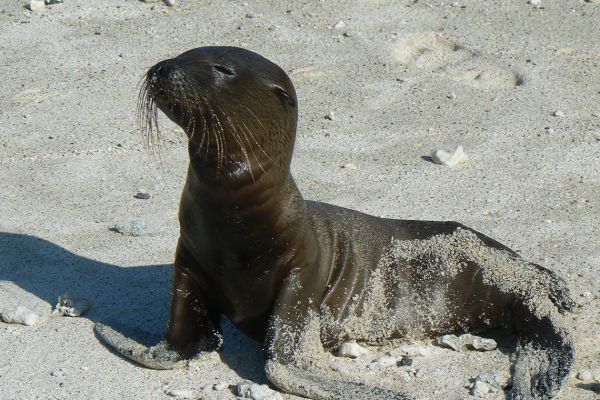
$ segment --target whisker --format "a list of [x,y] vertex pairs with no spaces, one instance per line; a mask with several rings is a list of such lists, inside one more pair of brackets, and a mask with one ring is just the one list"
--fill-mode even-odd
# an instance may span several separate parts
[[254,176],[252,172],[252,168],[250,159],[244,144],[242,142],[235,126],[229,117],[229,116],[222,113],[222,114],[225,118],[226,122],[231,126],[232,130],[232,135],[240,147],[241,150],[245,158],[248,165],[248,170],[250,174],[251,178],[253,182],[256,182]]

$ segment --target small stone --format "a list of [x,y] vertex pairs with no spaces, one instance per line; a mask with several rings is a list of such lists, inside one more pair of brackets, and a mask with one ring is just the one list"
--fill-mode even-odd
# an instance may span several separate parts
[[549,134],[554,134],[555,132],[556,131],[552,128],[548,128],[550,127],[546,128],[546,132]]
[[262,14],[254,12],[249,12],[246,14],[246,18],[254,19],[257,18],[261,18],[262,16]]
[[60,367],[59,369],[54,371],[50,372],[50,376],[55,377],[62,377],[64,376],[64,372]]
[[168,6],[170,7],[175,5],[175,0],[164,0],[164,3]]
[[535,6],[540,6],[541,4],[541,0],[528,0],[528,4]]
[[437,150],[433,152],[431,156],[434,163],[444,165],[449,167],[453,167],[459,164],[464,162],[468,157],[464,152],[462,145],[458,145],[456,149],[451,153],[446,152],[445,150]]
[[329,120],[332,121],[334,120],[335,116],[335,115],[334,111],[330,111],[324,118]]
[[32,311],[22,306],[18,306],[17,308],[11,311],[4,312],[0,312],[0,320],[6,323],[13,324],[19,324],[27,326],[32,326],[38,323],[40,319],[39,316]]
[[60,4],[63,3],[63,0],[45,0],[45,4],[48,5]]
[[153,236],[157,235],[156,230],[149,226],[146,222],[144,218],[140,218],[130,221],[124,221],[116,224],[112,230],[126,236],[140,237],[141,236]]
[[259,385],[250,381],[244,381],[237,385],[237,393],[239,397],[244,398],[256,400],[283,400],[281,394],[271,389],[266,385]]
[[343,164],[342,168],[350,170],[357,170],[357,166],[355,164],[351,163],[348,163],[344,165]]
[[563,117],[564,115],[564,114],[560,109],[556,109],[558,110],[553,111],[552,115],[558,117]]
[[388,368],[388,367],[397,365],[397,358],[393,356],[389,355],[385,355],[378,358],[371,362],[371,363],[368,367],[368,369],[372,370]]
[[585,381],[591,381],[593,378],[591,371],[587,370],[581,370],[583,371],[579,371],[577,375],[577,379]]
[[488,384],[484,382],[478,381],[476,381],[473,385],[471,390],[471,394],[474,396],[479,397],[485,397],[488,393],[492,393],[496,391]]
[[213,386],[213,390],[217,391],[221,391],[226,389],[227,387],[228,389],[229,384],[225,382],[218,382]]
[[32,11],[38,11],[42,10],[46,8],[46,4],[45,3],[43,0],[30,0],[28,4],[27,3],[27,8]]
[[151,198],[151,194],[145,191],[139,191],[133,196],[137,199],[141,199],[146,200]]
[[199,395],[199,393],[192,389],[188,389],[178,388],[176,389],[169,389],[165,390],[165,394],[169,395],[167,396],[173,397],[177,399],[196,399]]
[[337,22],[333,25],[333,28],[338,30],[342,29],[346,27],[346,23],[342,20],[341,20]]
[[352,342],[346,342],[341,345],[338,351],[338,356],[341,357],[352,358],[356,358],[369,353],[369,351],[365,348],[356,343]]
[[493,374],[481,374],[476,377],[475,381],[483,382],[489,385],[494,388],[499,389],[501,389],[508,384],[507,383],[506,381],[502,379],[501,375],[499,373],[495,373]]

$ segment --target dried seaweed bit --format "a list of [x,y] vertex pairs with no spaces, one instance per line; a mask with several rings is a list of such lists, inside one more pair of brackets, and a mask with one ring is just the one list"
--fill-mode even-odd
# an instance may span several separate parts
[[58,314],[63,316],[78,317],[82,315],[86,312],[91,308],[91,304],[87,299],[83,298],[79,298],[73,297],[68,294],[64,294],[59,297],[58,302],[55,307],[52,314]]

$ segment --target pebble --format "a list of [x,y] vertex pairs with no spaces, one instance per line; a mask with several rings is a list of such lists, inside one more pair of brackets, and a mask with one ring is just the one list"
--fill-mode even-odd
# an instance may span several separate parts
[[346,27],[346,23],[342,20],[341,20],[337,22],[333,25],[334,30],[335,29],[342,29]]
[[59,4],[63,3],[63,0],[45,0],[45,4],[48,5]]
[[330,111],[324,118],[329,120],[332,121],[334,120],[335,116],[335,115],[334,111]]
[[136,237],[145,236],[153,236],[157,234],[156,230],[151,228],[146,222],[144,218],[140,218],[130,221],[124,221],[116,224],[111,230],[118,232],[125,236],[132,236]]
[[40,319],[40,317],[32,311],[22,306],[18,306],[17,308],[11,311],[5,312],[0,312],[0,320],[6,323],[13,324],[19,324],[28,326],[32,326],[38,323]]
[[546,128],[546,132],[549,134],[554,134],[555,132],[556,131],[552,128]]
[[577,375],[577,379],[585,381],[591,381],[593,378],[591,371],[587,370],[581,370],[583,371],[579,371]]
[[213,390],[217,391],[221,391],[226,389],[227,387],[228,389],[229,384],[225,382],[218,382],[213,386]]
[[59,297],[58,302],[55,307],[52,313],[54,314],[58,314],[63,316],[78,317],[82,315],[91,308],[90,302],[86,299],[73,297],[68,294],[64,294]]
[[478,375],[475,379],[476,382],[482,382],[487,384],[497,389],[502,389],[503,387],[509,385],[505,378],[504,380],[498,372],[493,374],[482,374]]
[[541,4],[541,0],[528,0],[528,4],[535,6],[540,6]]
[[475,381],[472,386],[471,393],[473,396],[480,397],[484,397],[488,394],[491,393],[495,393],[497,390],[490,385],[484,382],[480,381]]
[[170,7],[175,5],[175,0],[164,0],[164,2],[167,6],[171,6]]
[[389,355],[385,355],[378,358],[371,362],[371,363],[368,367],[368,369],[372,370],[388,368],[388,367],[397,365],[397,358],[393,356]]
[[587,299],[588,300],[593,300],[595,297],[593,293],[589,291],[586,291],[581,294],[582,297]]
[[444,347],[448,347],[456,351],[461,352],[471,348],[482,351],[489,351],[497,348],[496,340],[484,338],[469,334],[464,334],[458,337],[455,335],[444,335],[438,338],[438,344]]
[[173,397],[177,399],[195,399],[199,397],[199,393],[192,389],[185,389],[179,388],[177,389],[169,389],[165,390],[165,394],[169,395],[167,396]]
[[32,11],[38,11],[42,10],[46,8],[46,5],[44,1],[42,0],[30,0],[27,6],[28,9]]
[[453,167],[459,164],[464,162],[467,158],[467,156],[464,152],[462,145],[458,145],[456,149],[451,153],[449,153],[444,150],[437,150],[433,152],[431,156],[434,163],[444,165],[449,167]]
[[343,164],[342,168],[350,170],[357,170],[357,166],[355,164],[351,163],[348,163],[344,165]]
[[576,303],[581,307],[586,305],[592,301],[595,297],[593,293],[588,291],[587,291],[583,293],[576,299]]
[[365,348],[356,343],[352,342],[344,342],[340,347],[338,351],[338,356],[341,357],[352,358],[356,358],[369,353],[369,351]]
[[55,377],[63,377],[64,375],[64,370],[63,372],[62,368],[60,368],[54,371],[50,372],[50,376]]
[[253,12],[249,12],[246,14],[246,18],[255,19],[253,18],[258,18],[262,17],[262,14]]
[[142,191],[139,191],[133,196],[137,199],[141,199],[146,200],[151,198],[151,194],[145,191],[141,190]]
[[239,397],[244,398],[256,400],[284,400],[281,394],[271,389],[266,385],[259,385],[250,381],[245,381],[237,385],[237,393]]
[[564,115],[564,114],[561,110],[557,109],[558,110],[553,111],[552,115],[558,117],[563,117]]

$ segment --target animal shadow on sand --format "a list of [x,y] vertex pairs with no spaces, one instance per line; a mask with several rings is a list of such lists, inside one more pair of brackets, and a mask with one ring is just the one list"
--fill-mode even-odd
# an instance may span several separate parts
[[[83,317],[95,322],[100,322],[146,345],[152,345],[161,340],[168,317],[172,276],[172,264],[121,267],[80,256],[46,240],[30,235],[0,232],[0,281],[9,281],[53,306],[57,303],[59,296],[66,293],[89,300],[93,306]],[[228,321],[223,321],[225,343],[220,355],[222,361],[243,378],[260,383],[268,382],[264,373],[261,345],[243,335]]]

